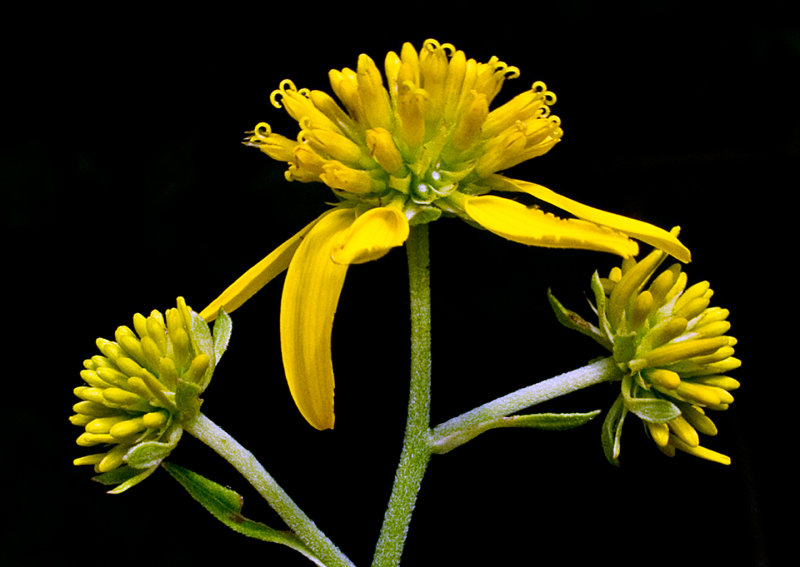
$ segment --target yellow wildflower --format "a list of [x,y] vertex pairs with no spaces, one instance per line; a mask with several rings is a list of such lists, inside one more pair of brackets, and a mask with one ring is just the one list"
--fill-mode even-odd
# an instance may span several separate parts
[[75,388],[74,393],[81,401],[73,406],[75,413],[69,421],[85,429],[76,442],[81,447],[103,446],[104,451],[74,459],[74,465],[92,465],[101,483],[119,485],[111,492],[120,493],[147,478],[169,454],[179,441],[185,424],[197,415],[201,403],[199,396],[209,384],[216,364],[225,348],[230,329],[230,321],[224,314],[215,326],[225,330],[212,337],[206,323],[187,306],[183,298],[178,298],[177,307],[168,310],[163,314],[155,310],[147,317],[137,313],[133,319],[134,329],[121,325],[115,332],[116,342],[98,338],[96,343],[101,354],[86,360],[81,375],[86,385]]
[[[494,110],[491,105],[506,79],[518,77],[519,70],[494,58],[480,64],[452,46],[428,39],[419,52],[410,43],[385,57],[383,76],[370,56],[360,55],[355,69],[330,70],[329,81],[342,106],[324,91],[296,87],[292,80],[284,80],[269,99],[298,122],[301,129],[295,140],[273,132],[267,123],[259,123],[244,142],[289,165],[285,175],[289,181],[325,183],[339,200],[333,209],[325,212],[237,280],[201,314],[210,321],[221,306],[230,313],[277,274],[288,268],[281,308],[282,347],[288,384],[300,411],[313,426],[321,429],[333,427],[333,374],[330,356],[330,338],[333,316],[348,265],[378,259],[407,240],[410,225],[430,222],[442,216],[456,216],[511,240],[537,246],[591,249],[631,257],[639,251],[635,238],[659,247],[684,262],[690,259],[689,251],[672,234],[646,223],[589,207],[535,184],[505,177],[498,172],[550,150],[562,137],[560,120],[549,111],[556,98],[541,81]],[[577,219],[565,219],[490,192],[524,194],[573,214]]]
[[739,382],[726,374],[742,364],[733,356],[736,339],[726,334],[730,328],[727,309],[709,306],[713,292],[706,281],[687,287],[687,276],[677,263],[653,277],[667,254],[657,249],[639,262],[627,258],[605,278],[594,275],[593,283],[599,326],[592,325],[564,309],[551,295],[550,300],[562,322],[592,337],[613,352],[614,359],[623,373],[620,395],[607,416],[604,426],[604,446],[608,459],[616,464],[619,455],[621,427],[627,414],[632,413],[642,419],[651,438],[664,453],[673,456],[676,449],[722,464],[730,464],[730,458],[700,445],[700,434],[712,436],[717,435],[717,427],[706,414],[706,410],[726,410],[733,401],[730,391],[739,388]]

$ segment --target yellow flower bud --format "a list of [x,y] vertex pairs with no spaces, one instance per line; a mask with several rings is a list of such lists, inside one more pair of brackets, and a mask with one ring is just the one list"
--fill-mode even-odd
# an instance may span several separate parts
[[[156,310],[147,317],[137,314],[133,319],[135,333],[128,327],[119,327],[114,336],[120,343],[98,339],[97,344],[103,356],[97,355],[86,361],[81,376],[88,385],[75,388],[74,393],[81,401],[74,405],[70,422],[85,429],[75,442],[80,446],[108,445],[105,452],[78,458],[73,461],[75,465],[91,465],[100,476],[97,480],[104,481],[103,474],[127,466],[131,472],[108,481],[115,484],[126,478],[112,492],[124,491],[149,476],[158,465],[151,463],[140,469],[128,462],[128,457],[140,443],[155,441],[168,448],[176,444],[182,430],[182,424],[195,416],[199,406],[197,400],[176,397],[176,390],[188,381],[199,395],[207,385],[209,369],[216,358],[215,350],[201,351],[199,346],[214,343],[207,326],[193,324],[193,315],[180,297],[177,308],[168,311],[166,318]],[[188,367],[178,359],[192,356],[192,363]],[[197,334],[207,333],[203,338]]]
[[[700,446],[700,434],[712,436],[717,435],[717,427],[703,410],[725,410],[735,401],[730,391],[739,388],[739,382],[722,374],[740,366],[740,361],[733,357],[736,339],[727,335],[731,326],[727,319],[730,311],[709,305],[713,292],[706,281],[687,287],[687,278],[677,263],[654,277],[656,271],[667,254],[657,249],[640,261],[626,260],[621,268],[614,268],[606,279],[596,279],[601,285],[594,287],[600,322],[597,340],[612,350],[615,361],[626,377],[622,380],[621,411],[609,412],[604,430],[613,432],[616,437],[603,442],[609,447],[618,446],[619,423],[629,411],[644,420],[651,437],[664,454],[673,455],[676,449],[722,464],[731,463],[728,457]],[[617,457],[606,450],[610,460],[615,461]]]

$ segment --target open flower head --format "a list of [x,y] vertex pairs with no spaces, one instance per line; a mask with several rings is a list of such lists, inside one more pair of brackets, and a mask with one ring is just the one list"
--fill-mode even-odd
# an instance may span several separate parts
[[606,418],[604,426],[604,448],[610,461],[616,463],[619,457],[621,428],[626,416],[631,413],[640,418],[653,441],[665,453],[672,456],[677,449],[702,458],[724,464],[730,464],[729,457],[700,445],[700,435],[715,436],[718,428],[707,414],[708,410],[726,410],[733,401],[732,391],[739,387],[739,382],[727,374],[742,364],[734,355],[735,338],[729,336],[728,309],[711,306],[712,291],[707,280],[688,286],[686,274],[677,263],[653,277],[667,254],[657,249],[638,262],[628,258],[604,279],[595,273],[593,283],[599,326],[594,326],[567,311],[551,296],[551,300],[561,320],[592,337],[612,351],[615,360],[623,375],[620,394]]
[[216,326],[227,330],[212,337],[207,324],[187,306],[182,297],[177,299],[177,308],[168,309],[164,314],[155,310],[147,317],[137,313],[133,319],[133,329],[122,325],[115,331],[115,341],[99,338],[96,343],[100,353],[84,361],[84,370],[80,373],[85,385],[75,388],[74,393],[81,400],[72,407],[75,413],[69,421],[85,430],[76,440],[80,447],[101,448],[98,452],[75,459],[74,465],[92,465],[99,476],[94,479],[106,484],[118,486],[110,492],[120,493],[147,478],[169,454],[179,441],[185,424],[198,414],[201,402],[199,396],[209,384],[217,361],[223,351],[230,328],[230,320],[223,314]]
[[[281,328],[285,368],[290,389],[304,417],[318,429],[333,427],[333,378],[329,349],[332,320],[347,267],[379,258],[408,239],[410,225],[427,223],[444,216],[457,217],[510,240],[536,246],[589,249],[631,257],[638,253],[637,239],[663,249],[683,262],[691,259],[688,249],[673,235],[650,224],[586,206],[542,186],[508,177],[500,172],[549,151],[562,138],[561,120],[550,111],[557,97],[539,80],[504,104],[493,108],[493,102],[507,79],[516,79],[521,71],[494,57],[479,63],[451,45],[428,39],[419,51],[409,43],[385,56],[382,74],[377,63],[366,54],[360,55],[354,68],[333,69],[329,74],[330,86],[338,101],[325,91],[297,87],[293,81],[284,79],[270,97],[273,106],[284,109],[300,126],[294,138],[274,132],[268,123],[258,123],[245,142],[286,165],[287,181],[324,183],[336,197],[336,204],[241,277],[201,313],[210,321],[221,306],[229,313],[280,272],[288,268],[282,303]],[[523,205],[524,198],[559,208],[577,218],[560,218],[538,206]]]

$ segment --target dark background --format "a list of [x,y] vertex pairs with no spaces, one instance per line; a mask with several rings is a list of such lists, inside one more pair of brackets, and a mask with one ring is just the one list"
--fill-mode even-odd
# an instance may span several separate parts
[[[3,434],[0,438],[3,490],[0,564],[185,565],[225,557],[262,557],[265,564],[308,565],[290,550],[244,538],[217,524],[162,471],[126,494],[110,497],[70,460],[86,452],[73,444],[79,430],[67,422],[83,359],[94,354],[94,340],[129,322],[133,313],[168,308],[180,294],[199,311],[239,274],[326,208],[326,187],[285,183],[282,166],[238,142],[261,119],[291,137],[297,126],[267,100],[282,79],[327,91],[326,70],[353,65],[363,51],[381,63],[385,52],[433,37],[485,62],[492,54],[522,70],[522,77],[505,85],[501,101],[541,79],[559,96],[553,111],[563,119],[565,138],[550,154],[513,169],[513,176],[536,181],[586,203],[668,227],[680,224],[695,261],[686,268],[692,281],[711,280],[717,306],[729,307],[743,367],[734,374],[743,385],[731,410],[714,416],[721,434],[706,444],[733,457],[729,468],[681,455],[672,460],[660,454],[632,419],[623,436],[622,467],[607,465],[599,443],[600,420],[570,432],[496,431],[432,462],[423,485],[404,556],[407,565],[579,565],[600,560],[623,565],[786,565],[793,522],[783,516],[796,493],[792,454],[797,380],[792,341],[795,337],[794,216],[800,137],[800,24],[783,2],[759,2],[739,11],[726,3],[653,1],[629,5],[574,0],[533,5],[498,3],[469,7],[418,2],[332,5],[287,2],[256,10],[193,7],[177,14],[132,5],[115,14],[71,7],[5,15],[3,26],[2,232],[5,291]],[[334,331],[338,427],[322,434],[310,428],[294,409],[282,376],[277,329],[281,278],[235,313],[232,344],[205,397],[204,411],[255,453],[300,505],[359,566],[369,564],[401,444],[407,382],[408,327],[405,255],[398,249],[380,261],[350,269]],[[610,268],[617,260],[594,253],[525,248],[448,219],[432,225],[434,356],[433,417],[435,424],[501,394],[581,365],[601,353],[589,340],[557,326],[545,302],[549,285],[567,305],[583,311],[591,272]],[[187,435],[171,458],[245,494],[245,514],[277,527],[281,523],[222,460]],[[545,406],[547,410],[584,411],[610,407],[615,390],[599,386]]]

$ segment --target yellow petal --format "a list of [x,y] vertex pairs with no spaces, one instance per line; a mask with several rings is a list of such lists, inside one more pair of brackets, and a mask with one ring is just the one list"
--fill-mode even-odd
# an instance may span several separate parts
[[341,264],[358,264],[377,259],[385,255],[393,247],[401,246],[409,236],[409,226],[405,215],[397,209],[392,207],[376,207],[359,216],[356,220],[334,245],[332,251],[332,258],[334,262]]
[[300,412],[311,425],[318,429],[328,429],[334,426],[333,400],[334,396],[334,379],[331,356],[331,337],[334,316],[348,265],[335,263],[331,258],[331,246],[355,221],[354,209],[335,209],[316,223],[297,248],[286,275],[281,303],[280,326],[283,363],[290,391]]
[[596,223],[622,232],[630,236],[663,250],[683,262],[691,262],[691,254],[687,247],[682,244],[674,234],[648,223],[588,206],[563,196],[543,186],[520,180],[514,180],[498,176],[504,181],[502,189],[513,191],[521,191],[566,211],[582,219]]
[[466,198],[464,208],[467,214],[480,225],[492,232],[510,240],[530,245],[547,247],[584,249],[614,253],[624,257],[636,256],[638,249],[637,244],[624,235],[613,230],[578,219],[562,219],[538,209],[529,208],[520,203],[500,197],[488,195]]
[[242,275],[200,313],[201,317],[209,323],[216,318],[221,306],[228,314],[239,307],[266,284],[286,269],[303,238],[330,210],[325,213],[306,226]]

